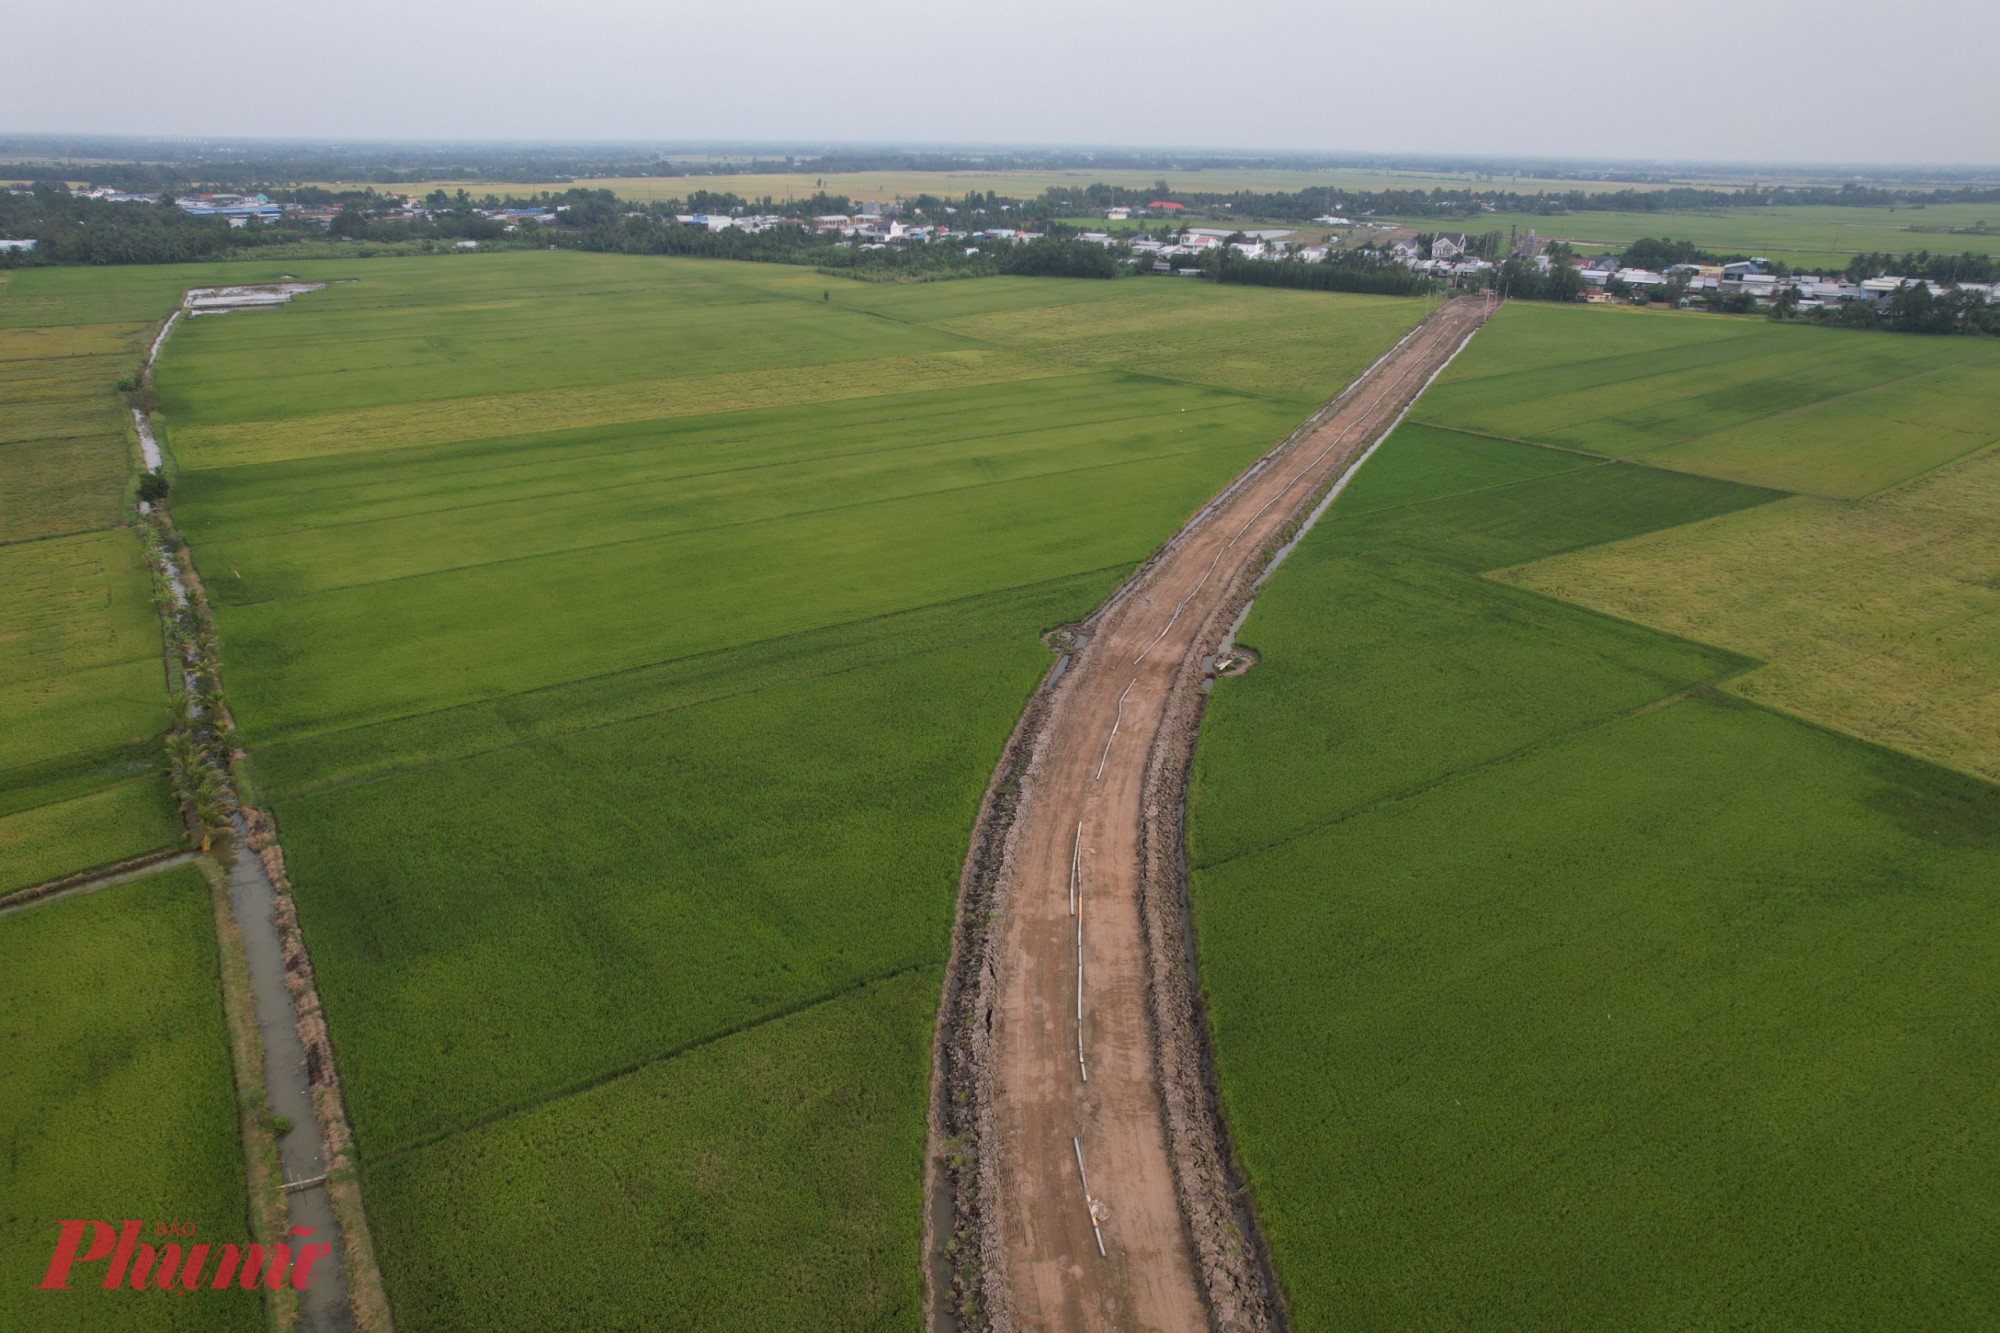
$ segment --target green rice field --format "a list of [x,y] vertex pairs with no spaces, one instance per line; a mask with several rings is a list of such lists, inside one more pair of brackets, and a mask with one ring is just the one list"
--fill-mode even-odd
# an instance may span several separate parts
[[1580,311],[1519,303],[1508,307],[1494,327],[1505,336],[1475,343],[1412,413],[1412,420],[1476,434],[1601,455],[1839,500],[1870,496],[1983,448],[2000,436],[2000,345],[1988,339],[1842,336],[1840,331],[1747,318],[1609,308]]
[[[1985,375],[1984,348],[1925,341],[1914,349],[1746,321],[1509,306],[1481,333],[1265,588],[1242,634],[1262,660],[1246,677],[1217,682],[1189,795],[1192,898],[1224,1105],[1297,1328],[1967,1328],[2000,1319],[1996,968],[2000,963],[2000,788],[1752,693],[1806,598],[1840,579],[1837,536],[1878,532],[1875,551],[1956,534],[1935,500],[1877,512],[1983,455],[1975,395],[1901,399],[1902,429],[1869,401],[1900,383]],[[1665,633],[1564,600],[1579,586],[1646,587],[1669,601],[1680,584],[1666,553],[1693,561],[1714,535],[1720,552]],[[1848,719],[1871,710],[1861,642],[1813,657],[1824,699],[1849,685]],[[1886,607],[1925,562],[1886,562],[1870,597]],[[1748,595],[1750,533],[1786,596]],[[1848,525],[1779,544],[1768,535],[1790,515]],[[1853,616],[1820,624],[1820,646],[1868,628]],[[1976,732],[1985,714],[1952,712],[1971,692],[1930,702]]]
[[1503,336],[1477,342],[1413,414],[1434,426],[1750,481],[1794,493],[1783,503],[1511,568],[1498,577],[1619,616],[1746,653],[1763,663],[1725,688],[1843,731],[1993,780],[2000,777],[2000,453],[2000,347],[1985,339],[1827,337],[1828,330],[1775,326],[1764,320],[1510,305],[1493,328]]
[[[1850,207],[1830,205],[1777,205],[1689,212],[1583,212],[1553,215],[1496,213],[1480,217],[1467,229],[1534,232],[1544,240],[1566,240],[1586,250],[1616,250],[1641,237],[1671,237],[1717,253],[1744,253],[1784,260],[1793,270],[1844,269],[1852,254],[1870,252],[1902,253],[1928,250],[1935,254],[2000,254],[2000,205],[1952,203],[1915,207]],[[1409,218],[1403,224],[1426,232],[1442,229],[1438,219]]]
[[158,746],[169,721],[160,629],[138,540],[122,523],[138,460],[127,413],[113,386],[140,360],[154,326],[176,298],[102,303],[85,294],[37,292],[35,280],[15,273],[0,286],[0,719],[0,894],[173,844],[180,837]]
[[[1006,280],[872,287],[771,266],[529,252],[288,267],[299,278],[351,278],[275,311],[198,320],[174,334],[157,373],[176,481],[174,511],[216,609],[226,682],[257,798],[276,812],[360,1150],[373,1233],[399,1327],[909,1328],[919,1322],[921,1185],[929,1043],[965,839],[1001,745],[1051,658],[1037,636],[1088,611],[1205,498],[1376,357],[1422,313],[1409,301],[1175,284]],[[117,305],[127,298],[101,273],[17,274],[17,296]],[[483,1235],[478,1259],[456,1264],[468,1226]]]
[[254,1330],[265,1326],[258,1295],[242,1291],[104,1291],[105,1261],[75,1266],[66,1291],[40,1291],[64,1219],[144,1220],[147,1244],[164,1245],[152,1225],[176,1221],[193,1227],[194,1243],[244,1245],[250,1236],[245,1176],[209,886],[198,870],[184,866],[133,882],[19,908],[0,916],[0,1328],[41,1330]]

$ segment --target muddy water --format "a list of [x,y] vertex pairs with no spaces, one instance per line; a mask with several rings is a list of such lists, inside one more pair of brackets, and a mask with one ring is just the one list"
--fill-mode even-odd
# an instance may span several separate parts
[[141,447],[145,467],[149,470],[158,470],[162,463],[162,455],[156,440],[151,431],[150,423],[145,414],[134,408],[132,414]]
[[256,1015],[265,1050],[264,1080],[271,1114],[289,1119],[293,1128],[277,1141],[291,1228],[312,1227],[312,1234],[294,1243],[331,1244],[332,1254],[315,1264],[313,1285],[302,1294],[305,1327],[316,1333],[345,1333],[355,1327],[346,1294],[341,1234],[322,1183],[294,1190],[294,1183],[321,1179],[325,1170],[306,1068],[304,1048],[297,1031],[292,998],[285,984],[281,938],[275,917],[275,891],[259,858],[240,845],[246,831],[238,819],[236,844],[221,853],[228,870],[232,905],[243,939]]

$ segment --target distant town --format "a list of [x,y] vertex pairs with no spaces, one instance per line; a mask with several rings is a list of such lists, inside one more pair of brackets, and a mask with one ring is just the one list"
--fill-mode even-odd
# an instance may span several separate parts
[[[1553,289],[1590,302],[1664,303],[1685,308],[1772,309],[1803,315],[1863,306],[1887,312],[1899,293],[1922,287],[1933,300],[1950,296],[2000,306],[2000,282],[1955,281],[1890,273],[1855,278],[1843,273],[1793,273],[1768,258],[1748,257],[1718,262],[1691,260],[1652,268],[1628,262],[1632,252],[1581,254],[1535,235],[1502,237],[1500,233],[1414,232],[1409,223],[1325,213],[1303,226],[1195,226],[1186,204],[1170,199],[1099,209],[1104,227],[1052,225],[1042,229],[992,224],[991,215],[1016,213],[1014,202],[976,206],[972,197],[958,205],[926,198],[920,210],[904,202],[856,202],[852,212],[806,215],[752,211],[752,206],[668,215],[620,204],[624,217],[650,219],[710,233],[758,235],[777,231],[863,251],[906,251],[958,245],[968,255],[1051,239],[1103,247],[1130,270],[1187,276],[1207,275],[1218,263],[1361,264],[1401,270],[1452,287],[1508,290],[1510,261],[1546,278],[1560,266],[1576,275]],[[486,241],[555,239],[576,227],[569,203],[475,202],[461,190],[454,199],[439,191],[428,195],[369,192],[365,214],[371,223],[422,225],[445,219],[480,219]],[[353,199],[311,203],[272,199],[263,193],[198,192],[172,198],[177,209],[193,218],[221,218],[231,229],[288,225],[339,232],[342,219],[356,215]],[[74,190],[72,197],[112,204],[158,204],[166,195],[101,187]],[[35,238],[0,238],[0,251],[33,251]],[[483,242],[478,236],[449,240],[450,248],[474,251]]]

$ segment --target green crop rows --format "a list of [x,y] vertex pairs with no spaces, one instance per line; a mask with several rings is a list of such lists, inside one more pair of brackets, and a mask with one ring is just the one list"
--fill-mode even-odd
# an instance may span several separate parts
[[1499,318],[1506,337],[1472,344],[1453,371],[1420,404],[1411,419],[1470,432],[1643,461],[1654,465],[1837,499],[1855,499],[1900,483],[1995,440],[1994,403],[2000,396],[2000,346],[1983,339],[1828,337],[1830,330],[1695,314],[1512,305]]
[[139,541],[122,523],[136,464],[136,448],[115,385],[141,358],[153,324],[174,301],[102,303],[87,293],[32,293],[16,274],[0,288],[0,720],[0,894],[171,845],[180,836],[158,743],[169,722],[160,632]]
[[[2000,251],[1989,222],[2000,221],[2000,210],[1989,204],[1954,203],[1917,208],[1864,208],[1822,205],[1788,205],[1724,208],[1695,212],[1581,212],[1553,215],[1499,213],[1483,216],[1474,225],[1480,230],[1494,229],[1570,241],[1587,252],[1600,247],[1616,250],[1643,236],[1671,236],[1713,252],[1752,254],[1786,260],[1794,270],[1841,270],[1852,253],[1929,251],[1935,254],[1993,254]],[[1440,229],[1438,219],[1411,218],[1404,223],[1429,232]]]
[[[1090,609],[1202,500],[1379,354],[1421,311],[1409,302],[1153,283],[994,281],[873,288],[780,268],[560,253],[290,266],[298,278],[352,278],[272,312],[198,320],[174,335],[159,370],[179,523],[217,611],[227,686],[258,797],[276,812],[363,1159],[366,1198],[399,1327],[914,1327],[921,1307],[919,1224],[929,1040],[965,841],[999,748],[1050,659],[1037,635]],[[101,274],[17,275],[16,298],[122,301]]]
[[202,1242],[243,1244],[249,1239],[244,1165],[222,1002],[209,886],[197,869],[180,867],[139,881],[21,908],[0,917],[0,1327],[16,1329],[253,1330],[264,1326],[258,1296],[243,1292],[104,1292],[105,1262],[77,1266],[66,1292],[39,1292],[63,1219],[145,1220],[147,1243],[160,1244],[150,1227],[179,1220]]
[[[1857,494],[1916,473],[1969,446],[1936,439],[1962,401],[1931,412],[1911,443],[1857,458],[1840,441],[1778,460],[1755,387],[1806,386],[1790,407],[1809,410],[1848,385],[1965,369],[1936,345],[1857,362],[1852,339],[1756,325],[1508,307],[1462,358],[1356,480],[1262,594],[1242,636],[1263,658],[1246,677],[1217,684],[1189,798],[1193,902],[1223,1099],[1297,1327],[1965,1328],[2000,1318],[1993,1249],[2000,1199],[1999,1035],[1991,1021],[2000,945],[2000,790],[1716,692],[1758,666],[1754,659],[1629,624],[1480,575],[1505,566],[1588,568],[1583,548],[1624,540],[1633,560],[1668,535],[1733,530],[1776,496],[1730,477]],[[1673,446],[1706,430],[1738,441],[1693,467]],[[1591,456],[1586,449],[1665,462],[1674,472]]]

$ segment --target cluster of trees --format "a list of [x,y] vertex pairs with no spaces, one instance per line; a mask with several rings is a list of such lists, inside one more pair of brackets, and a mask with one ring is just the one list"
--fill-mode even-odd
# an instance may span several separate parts
[[[1952,290],[1935,297],[1926,285],[1919,283],[1902,287],[1890,296],[1886,309],[1878,309],[1873,301],[1858,301],[1811,311],[1812,321],[1832,327],[1929,334],[1971,334],[2000,335],[2000,307],[1989,303],[1981,293]],[[1781,301],[1771,312],[1774,319],[1794,316],[1796,299],[1789,303]]]
[[1212,270],[1217,281],[1320,291],[1355,292],[1388,295],[1414,295],[1426,289],[1430,283],[1401,264],[1383,260],[1370,250],[1338,251],[1322,263],[1307,263],[1243,259],[1232,252],[1224,252]]
[[0,193],[0,234],[37,241],[33,250],[0,250],[0,267],[54,264],[168,263],[216,258],[235,250],[300,240],[296,230],[253,223],[234,229],[221,217],[194,217],[176,206],[169,195],[157,203],[114,203],[74,196],[63,182],[46,180],[21,193]]
[[549,234],[554,243],[565,248],[614,253],[683,255],[805,265],[867,277],[971,277],[1000,274],[1111,279],[1121,272],[1117,256],[1102,246],[1049,236],[1033,243],[980,249],[968,255],[964,247],[942,243],[868,250],[839,243],[839,238],[814,232],[804,226],[776,226],[754,234],[733,228],[718,232],[682,225],[668,217],[642,212],[573,231]]
[[1991,256],[1966,252],[1958,255],[1934,254],[1926,250],[1896,256],[1886,253],[1864,253],[1852,257],[1844,274],[1849,281],[1857,282],[1886,274],[1926,279],[1944,285],[1966,282],[1989,284],[2000,280],[2000,261]]
[[1569,264],[1566,247],[1550,246],[1552,261],[1546,272],[1529,259],[1514,256],[1506,259],[1490,274],[1494,289],[1504,297],[1512,299],[1571,302],[1582,299],[1585,288],[1580,272]]
[[[480,211],[502,206],[563,208],[562,226],[584,227],[609,224],[627,211],[611,191],[574,188],[560,193],[548,192],[527,200],[487,198],[476,202],[462,188],[452,195],[437,189],[423,201],[426,217],[402,216],[400,201],[371,191],[360,194],[346,193],[336,196],[341,210],[327,223],[326,234],[334,238],[392,243],[416,240],[499,240],[508,235],[507,224]],[[540,238],[535,222],[519,223],[519,239],[532,242]]]
[[1679,264],[1694,263],[1700,264],[1720,262],[1717,257],[1698,248],[1690,241],[1677,241],[1665,236],[1659,238],[1643,237],[1629,245],[1620,257],[1622,266],[1660,271]]
[[2000,188],[1965,187],[1923,191],[1889,190],[1851,184],[1839,187],[1754,187],[1738,191],[1681,187],[1653,190],[1519,192],[1469,187],[1373,191],[1314,187],[1295,192],[1170,190],[1163,180],[1139,189],[1098,184],[1049,191],[1043,198],[1055,209],[1070,212],[1167,200],[1212,212],[1299,222],[1324,214],[1454,218],[1472,218],[1491,212],[1555,215],[1599,211],[1661,213],[1808,204],[1859,207],[1923,206],[1931,203],[2000,202]]

